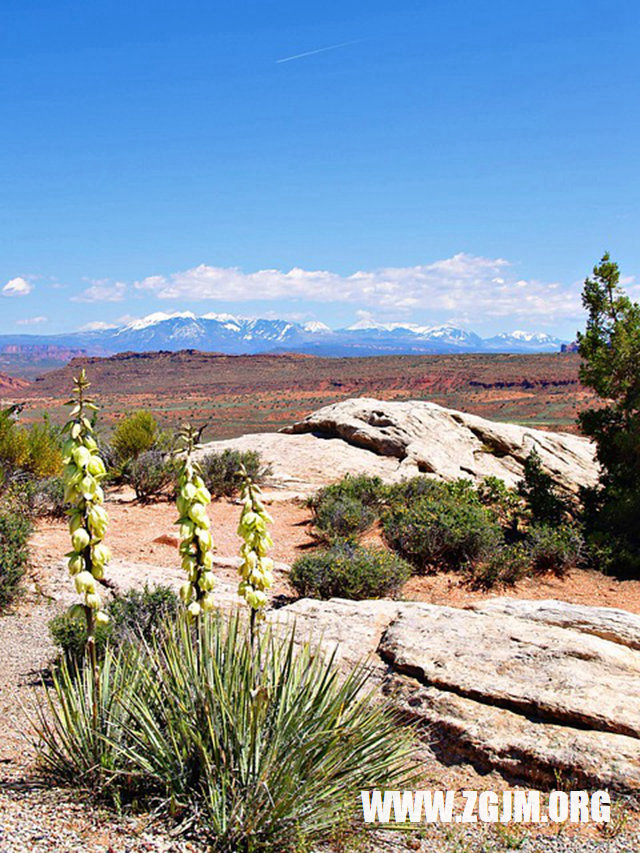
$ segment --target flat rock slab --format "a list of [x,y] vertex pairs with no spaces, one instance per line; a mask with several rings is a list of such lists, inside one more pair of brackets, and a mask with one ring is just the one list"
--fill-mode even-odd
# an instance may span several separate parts
[[333,599],[329,602],[312,599],[303,599],[268,614],[269,621],[286,629],[295,625],[297,639],[302,642],[309,642],[313,645],[321,644],[329,653],[335,654],[337,662],[346,668],[354,666],[366,661],[374,667],[379,678],[386,669],[377,653],[383,632],[406,604],[387,600],[355,602],[343,599]]
[[[478,605],[478,611],[407,602],[373,601],[354,602],[337,599],[325,602],[301,600],[272,614],[270,618],[287,625],[294,620],[299,639],[319,642],[347,670],[366,657],[371,662],[374,681],[404,713],[425,724],[419,730],[445,761],[471,757],[481,767],[499,769],[512,778],[553,785],[559,776],[565,783],[586,784],[640,793],[640,652],[626,644],[583,631],[583,626],[602,624],[602,608],[581,608],[576,612],[577,628],[570,623],[570,611],[565,611],[562,625],[550,624],[535,617],[537,602],[513,602],[518,615],[502,612],[493,601]],[[561,602],[544,602],[547,615],[565,607]]]
[[640,737],[640,652],[594,636],[509,615],[496,615],[433,605],[428,609],[401,611],[389,626],[379,644],[378,653],[396,671],[413,675],[420,682],[482,702],[516,711],[537,719]]
[[568,628],[603,638],[640,651],[640,616],[618,608],[586,606],[551,600],[541,600],[533,601],[508,598],[495,598],[469,606],[478,613],[510,615],[545,624]]
[[598,475],[594,445],[585,438],[566,433],[543,431],[506,423],[499,423],[423,401],[395,402],[364,398],[346,400],[320,409],[282,431],[293,434],[308,434],[341,439],[346,443],[382,456],[399,459],[407,476],[420,472],[431,474],[446,480],[468,478],[477,481],[489,475],[500,477],[511,487],[522,477],[524,462],[532,450],[537,450],[543,467],[557,486],[566,492],[573,493],[581,486],[595,485]]

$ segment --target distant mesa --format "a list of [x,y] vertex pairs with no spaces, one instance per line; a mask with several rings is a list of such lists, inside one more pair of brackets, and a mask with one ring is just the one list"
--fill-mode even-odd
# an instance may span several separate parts
[[20,378],[10,376],[4,373],[0,373],[0,393],[8,392],[9,393],[26,389],[31,384],[27,381]]

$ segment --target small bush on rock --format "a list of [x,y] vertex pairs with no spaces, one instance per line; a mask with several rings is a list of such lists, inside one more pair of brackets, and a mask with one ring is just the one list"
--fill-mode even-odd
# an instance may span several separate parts
[[385,549],[364,547],[346,543],[335,545],[330,549],[313,553],[300,558],[293,564],[289,580],[300,595],[325,599],[339,597],[356,600],[392,596],[410,576],[412,568],[402,559]]
[[241,477],[242,467],[254,483],[260,484],[271,473],[269,466],[264,466],[259,453],[255,451],[240,451],[227,449],[220,452],[214,452],[208,453],[199,459],[199,463],[205,485],[214,497],[230,497],[236,495],[240,490],[242,482]]
[[149,450],[142,453],[129,463],[124,470],[123,479],[133,487],[138,500],[145,502],[166,492],[173,481],[175,476],[175,463],[162,452],[158,450]]

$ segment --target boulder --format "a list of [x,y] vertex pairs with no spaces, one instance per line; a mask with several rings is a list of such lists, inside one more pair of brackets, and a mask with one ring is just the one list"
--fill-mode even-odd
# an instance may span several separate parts
[[593,444],[584,438],[567,433],[549,432],[507,423],[499,423],[423,401],[393,402],[364,398],[345,400],[322,408],[282,431],[290,435],[311,434],[320,439],[341,439],[349,445],[367,450],[378,456],[398,459],[404,476],[411,476],[419,472],[430,474],[446,480],[462,477],[477,481],[489,475],[500,477],[511,487],[522,477],[524,463],[531,450],[536,450],[545,469],[559,488],[568,493],[575,493],[580,486],[591,486],[597,481],[598,471]]
[[[380,601],[355,602],[336,599],[326,602],[301,600],[269,615],[272,622],[287,626],[295,623],[299,640],[320,642],[327,653],[335,653],[338,664],[348,672],[360,660],[368,658],[374,682],[404,714],[423,724],[417,728],[436,754],[448,763],[458,759],[471,760],[481,769],[497,769],[513,780],[554,786],[560,777],[565,783],[610,788],[624,792],[640,793],[640,652],[627,643],[584,630],[585,626],[602,626],[606,608],[578,607],[575,626],[570,619],[571,609],[564,610],[562,624],[551,624],[536,617],[536,611],[552,614],[570,606],[557,602],[515,602],[517,613],[501,612],[499,602],[484,602],[469,610],[420,603]],[[624,617],[618,616],[615,624],[624,624]]]

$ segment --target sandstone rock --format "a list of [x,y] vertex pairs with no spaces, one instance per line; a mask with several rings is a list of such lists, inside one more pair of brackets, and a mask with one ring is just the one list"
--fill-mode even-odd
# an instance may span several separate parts
[[563,627],[593,635],[640,651],[640,616],[617,608],[578,605],[554,600],[540,600],[532,601],[507,598],[497,598],[470,605],[471,609],[484,614],[502,614],[515,616],[536,622]]
[[378,652],[394,671],[412,675],[417,681],[487,704],[496,705],[543,721],[618,733],[640,738],[640,653],[598,637],[507,615],[490,615],[467,610],[433,605],[428,608],[400,610],[381,639]]
[[384,631],[405,604],[388,600],[368,601],[353,601],[342,599],[333,599],[329,602],[312,599],[303,599],[269,614],[269,622],[287,628],[295,624],[298,641],[320,644],[331,654],[335,653],[337,661],[344,667],[351,667],[366,660],[375,668],[378,679],[386,669],[376,652]]
[[535,448],[545,469],[560,488],[567,492],[576,492],[579,486],[595,484],[598,472],[593,445],[585,438],[565,433],[548,432],[510,424],[493,422],[477,416],[444,408],[433,403],[421,401],[391,402],[365,398],[351,399],[322,408],[282,431],[293,435],[308,434],[331,439],[340,438],[350,445],[370,451],[380,456],[397,458],[406,477],[422,471],[447,480],[464,477],[477,481],[488,475],[498,476],[512,487],[522,476],[524,463],[531,450]]
[[[326,602],[301,600],[270,615],[271,620],[287,625],[295,621],[299,639],[319,641],[347,671],[366,656],[371,660],[374,680],[402,711],[424,724],[419,731],[447,763],[458,757],[470,759],[483,769],[496,768],[511,778],[537,784],[557,784],[557,774],[566,782],[640,793],[640,651],[571,626],[566,610],[563,626],[548,624],[535,617],[537,602],[521,602],[520,616],[503,613],[491,602],[478,605],[478,612],[421,603],[378,601],[353,602],[336,599]],[[582,608],[577,614],[577,626],[602,624],[600,608]],[[547,614],[564,607],[560,602],[544,602]]]
[[234,439],[207,443],[197,452],[197,458],[211,452],[220,452],[226,449],[243,451],[252,450],[259,452],[264,462],[270,465],[272,472],[264,489],[275,487],[281,493],[269,492],[270,499],[287,499],[305,497],[322,486],[339,479],[348,473],[353,474],[363,473],[380,476],[387,482],[396,481],[407,475],[397,459],[380,456],[365,449],[348,444],[340,438],[320,438],[311,434],[287,435],[280,433],[260,433],[247,435]]

